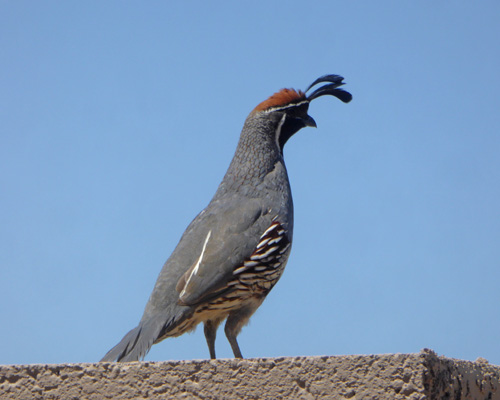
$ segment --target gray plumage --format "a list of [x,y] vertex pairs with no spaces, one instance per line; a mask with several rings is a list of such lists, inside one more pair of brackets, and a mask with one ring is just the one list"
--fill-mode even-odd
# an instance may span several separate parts
[[101,361],[132,361],[142,359],[153,345],[168,337],[178,336],[193,329],[202,321],[211,358],[215,358],[215,335],[219,324],[226,319],[225,332],[235,356],[242,357],[236,337],[283,273],[290,252],[293,234],[293,205],[288,177],[283,158],[283,146],[290,137],[305,126],[317,126],[307,112],[311,99],[328,94],[347,102],[351,100],[351,95],[337,87],[343,84],[343,78],[336,75],[325,75],[314,82],[308,89],[320,82],[330,82],[307,97],[303,92],[290,89],[283,89],[255,108],[246,119],[234,157],[211,202],[188,226],[175,249],[162,268],[138,326],[127,333],[123,339],[105,355]]

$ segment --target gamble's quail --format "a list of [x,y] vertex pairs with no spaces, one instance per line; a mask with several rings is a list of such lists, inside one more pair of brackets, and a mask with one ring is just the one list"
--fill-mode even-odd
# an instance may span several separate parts
[[[291,248],[293,229],[293,205],[289,182],[283,156],[283,147],[290,137],[306,126],[316,127],[315,121],[307,114],[310,101],[324,95],[332,95],[347,103],[352,99],[351,94],[339,88],[343,84],[343,77],[336,75],[325,75],[313,82],[305,92],[288,89],[283,89],[258,105],[246,119],[234,157],[211,202],[189,225],[172,254],[163,266],[139,324],[125,335],[123,339],[104,356],[101,361],[132,361],[142,359],[153,345],[168,337],[175,337],[192,330],[202,321],[211,359],[215,357],[215,338],[218,325],[226,319],[225,332],[236,358],[243,358],[236,339],[242,328],[260,305],[283,273]],[[327,84],[306,95],[313,86],[323,82]]]

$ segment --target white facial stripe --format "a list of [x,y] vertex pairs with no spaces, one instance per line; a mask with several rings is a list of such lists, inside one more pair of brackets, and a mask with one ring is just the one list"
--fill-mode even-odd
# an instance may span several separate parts
[[278,107],[273,107],[266,110],[264,111],[267,113],[276,111],[285,110],[295,107],[301,106],[301,105],[309,103],[309,100],[305,100],[300,102],[284,106]]
[[[284,114],[281,119],[276,129],[275,135],[275,139],[277,147],[281,150],[280,147],[279,140],[281,132],[281,130],[286,118],[286,114]],[[266,232],[267,234],[267,231]]]

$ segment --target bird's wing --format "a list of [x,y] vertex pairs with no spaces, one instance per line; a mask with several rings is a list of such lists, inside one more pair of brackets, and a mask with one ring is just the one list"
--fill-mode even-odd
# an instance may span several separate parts
[[[198,236],[196,255],[189,268],[178,281],[176,287],[179,294],[180,303],[186,305],[193,305],[218,296],[226,290],[226,285],[233,275],[233,271],[242,264],[244,260],[250,256],[255,249],[261,234],[271,223],[272,217],[269,209],[263,208],[261,202],[254,200],[228,202],[231,205],[209,207],[192,223],[191,231],[184,236]],[[182,246],[183,237],[178,246]]]

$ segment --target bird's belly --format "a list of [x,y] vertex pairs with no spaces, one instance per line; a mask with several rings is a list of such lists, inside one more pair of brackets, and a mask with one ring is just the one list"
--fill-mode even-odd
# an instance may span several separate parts
[[217,320],[222,321],[228,317],[230,313],[243,309],[251,309],[253,313],[262,303],[267,295],[280,278],[284,270],[286,261],[277,266],[263,271],[253,272],[247,272],[237,275],[237,278],[229,283],[231,290],[216,298],[196,306],[192,315],[181,322],[165,333],[158,341],[160,341],[168,337],[176,337],[195,329],[198,324],[210,320]]

